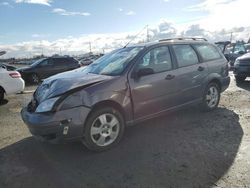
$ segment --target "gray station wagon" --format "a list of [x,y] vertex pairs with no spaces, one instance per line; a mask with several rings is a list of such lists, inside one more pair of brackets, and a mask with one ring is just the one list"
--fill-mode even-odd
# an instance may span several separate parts
[[224,91],[229,86],[230,80],[227,61],[224,56],[217,47],[209,43],[205,39],[191,38],[180,38],[178,39],[167,39],[156,42],[126,47],[114,51],[102,57],[89,66],[72,71],[56,75],[45,80],[36,90],[31,101],[27,107],[23,108],[21,113],[24,121],[33,135],[44,140],[51,141],[73,140],[78,139],[82,141],[89,149],[96,151],[100,151],[108,149],[119,142],[123,135],[126,126],[164,114],[167,112],[187,107],[194,104],[198,104],[203,111],[210,111],[215,109],[218,105],[220,98],[220,93]]

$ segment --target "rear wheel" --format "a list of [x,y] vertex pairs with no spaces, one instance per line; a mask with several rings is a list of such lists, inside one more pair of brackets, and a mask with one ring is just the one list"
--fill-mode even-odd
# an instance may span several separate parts
[[98,109],[91,114],[86,123],[85,128],[83,142],[86,147],[91,150],[96,151],[103,151],[109,149],[118,143],[121,139],[123,135],[124,131],[124,120],[122,114],[114,108],[106,107],[107,108]]
[[31,79],[32,83],[37,84],[41,81],[40,80],[37,74],[35,73],[34,73],[31,75]]
[[215,83],[210,83],[207,87],[206,89],[203,97],[202,108],[203,111],[211,111],[217,108],[220,100],[220,91],[219,86]]
[[2,102],[4,98],[4,91],[1,87],[0,89],[0,102]]
[[246,77],[244,76],[235,76],[236,82],[239,82],[237,83],[245,81]]

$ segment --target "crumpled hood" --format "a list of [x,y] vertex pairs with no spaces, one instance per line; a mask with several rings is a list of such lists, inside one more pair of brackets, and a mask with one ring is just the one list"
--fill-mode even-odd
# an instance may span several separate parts
[[102,82],[113,78],[112,76],[98,75],[93,74],[89,73],[84,73],[80,70],[74,71],[76,70],[72,71],[71,71],[59,74],[51,77],[45,80],[44,81],[37,89],[35,93],[36,100],[40,103],[46,99],[54,97],[59,96],[67,92],[78,88],[87,87],[96,83]]

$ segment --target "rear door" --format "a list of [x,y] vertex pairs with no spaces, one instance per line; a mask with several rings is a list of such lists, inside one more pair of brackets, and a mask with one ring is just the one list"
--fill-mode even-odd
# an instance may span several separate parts
[[206,63],[202,63],[199,58],[198,55],[195,50],[191,45],[187,44],[176,44],[172,46],[172,47],[178,66],[178,75],[176,79],[181,88],[180,92],[179,105],[182,105],[188,103],[193,102],[200,99],[202,95],[203,83],[204,79],[207,77],[208,73],[208,69]]
[[53,75],[53,63],[49,57],[48,59],[46,59],[41,62],[34,68],[35,70],[34,69],[35,73],[37,73],[39,75],[40,79],[44,79],[52,75]]
[[133,73],[137,73],[142,69],[148,68],[153,69],[153,74],[133,78],[129,78],[130,85],[132,98],[134,106],[134,111],[135,119],[141,119],[164,111],[176,105],[178,102],[177,94],[179,89],[179,86],[175,79],[176,71],[178,70],[175,70],[168,46],[159,46],[161,47],[156,47],[147,51],[143,56],[137,63],[136,67],[134,68]]
[[67,71],[72,70],[73,70],[80,67],[79,62],[72,58],[68,58],[66,64],[66,69]]
[[68,63],[66,58],[54,58],[54,74],[56,74],[67,71],[68,70],[67,67],[67,63]]
[[225,76],[227,76],[228,64],[226,59],[219,53],[218,49],[214,46],[210,44],[195,44],[194,47],[200,55],[203,62],[207,64],[209,72],[215,74]]

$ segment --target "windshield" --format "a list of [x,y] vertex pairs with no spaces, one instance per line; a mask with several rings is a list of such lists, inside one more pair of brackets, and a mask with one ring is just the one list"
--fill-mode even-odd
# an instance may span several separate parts
[[250,45],[245,45],[246,50],[250,50]]
[[37,65],[44,60],[45,60],[45,58],[41,58],[43,59],[40,59],[34,62],[31,66],[36,66]]
[[114,76],[119,75],[123,72],[128,65],[131,60],[144,48],[142,47],[129,47],[117,50],[116,50],[104,56],[93,63],[87,67],[83,71],[87,73],[99,74],[104,75]]
[[234,53],[238,54],[240,52],[246,52],[245,45],[241,43],[236,43],[235,47],[234,48]]

